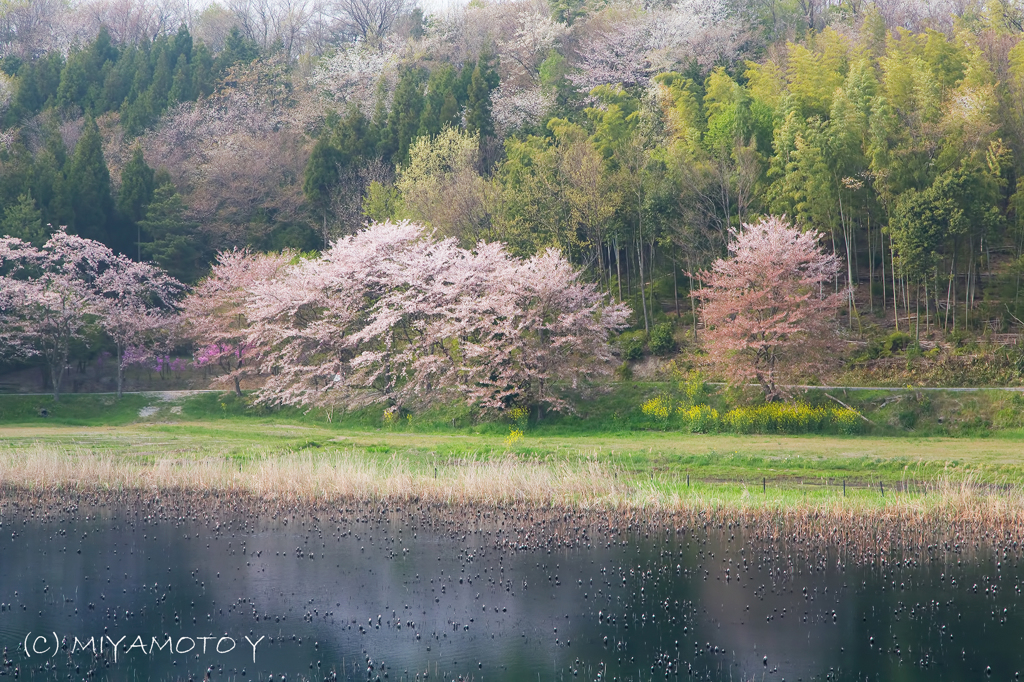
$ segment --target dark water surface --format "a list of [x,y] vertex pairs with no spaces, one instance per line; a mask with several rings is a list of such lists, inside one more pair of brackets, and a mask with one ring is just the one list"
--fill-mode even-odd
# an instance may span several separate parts
[[861,567],[846,563],[831,549],[808,557],[766,542],[745,541],[740,529],[707,524],[650,530],[637,526],[596,529],[569,515],[471,511],[357,508],[318,513],[173,512],[155,503],[75,508],[46,516],[27,507],[0,506],[0,675],[9,679],[98,680],[301,680],[680,680],[1012,680],[1024,667],[1024,619],[1019,609],[1021,572],[1013,542],[1000,551],[964,552],[943,546]]

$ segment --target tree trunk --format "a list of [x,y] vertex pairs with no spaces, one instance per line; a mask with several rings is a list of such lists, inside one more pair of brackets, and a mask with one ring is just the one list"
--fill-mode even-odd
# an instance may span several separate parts
[[952,299],[950,307],[952,319],[951,322],[951,329],[954,333],[956,330],[956,322],[955,318],[957,301],[958,301],[957,290],[957,283],[958,275],[955,268],[955,251],[954,253],[954,267],[952,273],[952,278],[951,282],[952,286]]
[[675,260],[673,258],[673,280],[674,294],[675,310],[677,318],[677,322],[680,318],[680,314],[678,292],[677,269]]
[[946,312],[944,318],[944,333],[947,331],[951,312],[952,310],[954,329],[955,327],[955,312],[951,306],[951,297],[953,293],[953,289],[955,262],[955,250],[954,250],[951,262],[950,273],[948,277],[947,287],[946,308]]
[[894,312],[895,330],[899,332],[898,317],[898,293],[896,285],[895,264],[895,258],[892,246],[892,239],[890,234],[890,243],[889,248],[891,260],[891,272],[894,303]]
[[123,380],[122,350],[122,349],[120,344],[117,344],[117,398],[122,398]]
[[237,397],[242,397],[242,393],[240,387],[240,380],[238,376],[234,376],[233,379],[235,393]]
[[866,226],[866,235],[868,252],[869,268],[869,280],[868,284],[869,298],[869,313],[874,315],[874,301],[873,288],[874,274],[873,243],[871,238],[870,221],[870,216],[868,216]]
[[642,184],[637,191],[638,226],[637,235],[639,277],[639,281],[641,296],[641,302],[644,315],[645,329],[645,333],[649,334],[649,323],[645,298],[645,282],[643,258],[642,214]]
[[63,358],[58,358],[50,363],[50,369],[52,394],[54,402],[59,402],[60,392],[60,388],[62,381],[66,359],[66,353]]
[[920,285],[917,286],[915,292],[915,344],[919,346],[920,344]]
[[614,239],[615,253],[616,275],[617,280],[619,301],[621,302],[623,297],[622,290],[622,282],[620,262],[620,256],[617,235]]
[[638,241],[638,257],[639,279],[639,286],[645,326],[645,333],[649,333],[649,323],[646,305],[644,274],[643,261],[643,248],[642,241]]
[[885,269],[885,259],[884,236],[884,232],[879,228],[880,246],[880,264],[881,266],[880,279],[882,287],[881,296],[883,319],[885,315],[887,304]]
[[697,310],[694,286],[694,278],[692,264],[689,255],[687,255],[690,299],[691,305],[693,331],[695,344],[697,341]]
[[925,324],[926,334],[929,330],[930,320],[930,299],[927,284],[927,278],[926,275],[923,279],[924,298],[925,308]]

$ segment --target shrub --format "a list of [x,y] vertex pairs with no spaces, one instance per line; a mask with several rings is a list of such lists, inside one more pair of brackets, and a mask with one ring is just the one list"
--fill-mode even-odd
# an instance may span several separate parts
[[680,387],[685,397],[684,399],[687,405],[696,405],[707,401],[708,395],[707,385],[701,372],[693,372],[680,382]]
[[720,425],[719,412],[715,409],[705,404],[701,404],[688,407],[680,406],[677,410],[681,418],[683,424],[683,428],[693,433],[710,433],[718,430]]
[[667,399],[658,396],[648,400],[641,405],[641,411],[645,416],[663,420],[668,418],[671,408],[670,404]]
[[728,430],[743,433],[779,433],[790,434],[836,430],[842,433],[855,433],[860,425],[859,416],[856,411],[843,408],[823,407],[812,407],[802,403],[791,404],[775,403],[767,403],[759,406],[736,408],[725,414],[722,420],[724,427]]
[[632,332],[625,332],[620,335],[618,341],[623,359],[627,361],[633,361],[638,360],[642,357],[647,334],[641,331],[634,331]]
[[890,357],[905,351],[912,347],[914,343],[914,338],[911,334],[903,332],[895,332],[882,339],[875,339],[869,342],[867,349],[864,355],[861,359],[873,359]]
[[894,332],[887,337],[883,342],[883,349],[891,354],[902,352],[910,348],[914,342],[914,338],[911,334],[904,332]]
[[675,346],[672,323],[664,322],[654,326],[650,335],[649,346],[652,353],[656,355],[663,355],[672,351]]

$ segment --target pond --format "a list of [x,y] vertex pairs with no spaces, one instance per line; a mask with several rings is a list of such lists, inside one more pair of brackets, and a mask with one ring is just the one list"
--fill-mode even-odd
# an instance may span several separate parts
[[22,504],[7,498],[0,507],[0,677],[37,680],[572,680],[912,680],[1017,679],[1024,666],[1024,621],[1019,610],[1021,573],[1014,540],[974,549],[954,542],[853,562],[825,543],[811,547],[795,534],[785,542],[768,541],[736,523],[637,523],[639,518],[530,509],[450,509],[415,505],[341,504],[335,509],[251,508],[221,494],[210,507],[193,500],[123,499],[119,502]]

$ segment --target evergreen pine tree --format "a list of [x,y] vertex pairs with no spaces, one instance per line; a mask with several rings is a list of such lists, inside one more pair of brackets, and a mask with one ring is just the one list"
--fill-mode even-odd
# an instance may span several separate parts
[[107,62],[116,63],[119,57],[119,53],[117,49],[113,44],[106,25],[101,25],[93,42],[90,46],[88,57],[90,67],[98,73]]
[[192,72],[191,68],[188,64],[184,54],[178,56],[178,58],[168,98],[168,104],[171,105],[181,102],[191,101],[194,97],[192,83]]
[[26,61],[19,66],[17,76],[17,87],[10,106],[4,120],[8,126],[15,126],[23,119],[40,112],[48,102],[56,95],[64,63],[62,53],[54,51],[33,61]]
[[24,194],[30,194],[34,185],[34,160],[31,152],[24,143],[17,142],[7,150],[0,150],[0,211],[20,201],[20,196]]
[[194,97],[206,97],[213,93],[214,85],[214,60],[204,42],[200,42],[194,47],[191,61],[193,93]]
[[132,82],[128,97],[128,102],[133,103],[144,95],[149,89],[152,81],[153,73],[151,62],[152,56],[152,46],[148,41],[144,41],[135,51],[135,55],[130,74]]
[[172,83],[172,76],[169,51],[165,41],[159,41],[153,45],[155,58],[152,81],[148,91],[153,118],[160,115],[168,103],[168,96]]
[[194,283],[206,273],[211,253],[196,223],[189,221],[185,216],[185,205],[173,184],[168,180],[159,184],[154,191],[153,200],[146,209],[145,216],[139,223],[142,230],[142,256],[156,263],[170,275],[183,282]]
[[89,84],[89,80],[87,72],[87,54],[79,50],[71,52],[60,76],[60,81],[56,94],[55,104],[59,109],[72,110],[77,107],[81,109]]
[[324,233],[326,236],[326,227],[332,192],[339,179],[339,169],[340,155],[337,149],[331,144],[328,134],[324,132],[315,144],[305,168],[303,186],[303,192],[316,211]]
[[102,89],[94,104],[94,112],[101,113],[118,110],[127,96],[130,88],[130,80],[126,79],[123,67],[118,64],[109,66],[104,76]]
[[247,64],[253,61],[259,57],[259,49],[255,42],[249,40],[243,36],[237,26],[233,26],[226,40],[224,48],[218,56],[216,63],[217,71],[222,72],[232,65],[240,63]]
[[173,50],[175,57],[175,63],[182,56],[186,56],[186,61],[191,61],[193,52],[193,40],[186,25],[182,24],[179,28],[173,42]]
[[404,163],[407,159],[411,142],[418,135],[424,103],[422,88],[422,75],[421,70],[410,68],[403,71],[396,89],[388,117],[385,144],[381,150],[383,158],[388,158],[388,152],[392,155],[391,160],[397,165]]
[[141,147],[136,144],[131,158],[122,171],[120,190],[118,194],[117,203],[118,212],[134,224],[143,218],[146,206],[152,201],[154,189],[154,170],[148,165],[144,159]]
[[482,53],[473,70],[467,95],[466,130],[472,134],[479,134],[481,140],[494,134],[492,112],[491,91],[498,86],[500,76],[491,64],[491,57],[486,53]]
[[44,147],[36,156],[33,168],[33,188],[31,195],[35,198],[37,205],[43,212],[43,221],[55,225],[67,225],[74,218],[64,176],[64,168],[67,163],[66,148],[58,130],[51,119],[44,127]]
[[454,69],[449,65],[443,65],[432,72],[428,81],[423,110],[417,136],[434,136],[447,124],[452,123],[454,118],[458,113],[458,106],[452,91],[456,82],[456,75]]
[[107,222],[113,217],[114,209],[110,188],[109,172],[103,155],[101,138],[97,125],[91,117],[87,117],[83,132],[67,165],[65,178],[74,219],[69,226],[78,235],[111,245]]
[[16,237],[29,242],[38,247],[43,245],[48,237],[47,231],[44,227],[41,212],[37,207],[35,201],[27,194],[23,194],[18,197],[17,202],[7,207],[0,222],[0,235]]
[[147,91],[133,102],[122,107],[121,123],[125,134],[129,139],[140,136],[155,118],[151,92]]

